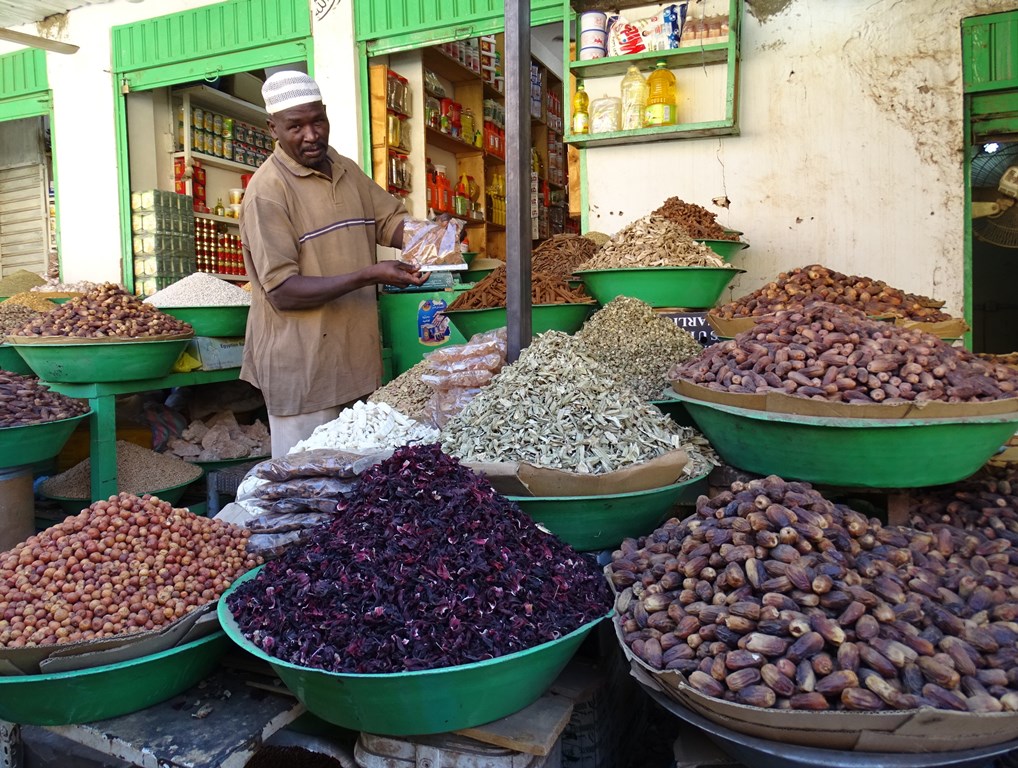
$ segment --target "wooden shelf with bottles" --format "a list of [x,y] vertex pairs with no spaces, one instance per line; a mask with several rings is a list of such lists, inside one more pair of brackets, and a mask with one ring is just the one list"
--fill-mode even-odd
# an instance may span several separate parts
[[[723,19],[727,24],[727,35],[715,34],[724,30],[704,24],[704,19],[694,17],[692,12],[686,16],[679,48],[575,61],[575,45],[567,42],[564,47],[564,58],[571,79],[584,81],[592,102],[596,95],[618,95],[618,80],[633,64],[645,73],[654,69],[658,61],[665,61],[669,70],[680,72],[692,68],[702,68],[714,73],[705,98],[686,100],[687,109],[704,110],[698,102],[717,102],[716,114],[699,114],[693,119],[673,125],[648,127],[631,130],[576,135],[571,132],[572,92],[565,101],[566,130],[564,139],[567,144],[580,148],[669,140],[738,135],[738,89],[740,54],[739,44],[744,0],[714,0],[709,17]],[[580,29],[580,16],[583,12],[610,10],[604,0],[562,0],[565,17],[576,21],[576,29]],[[640,0],[623,0],[611,4],[612,9],[629,11],[628,18],[637,19],[654,14],[659,7]],[[611,91],[605,94],[597,92],[602,82]],[[684,106],[680,103],[679,112],[681,118]]]

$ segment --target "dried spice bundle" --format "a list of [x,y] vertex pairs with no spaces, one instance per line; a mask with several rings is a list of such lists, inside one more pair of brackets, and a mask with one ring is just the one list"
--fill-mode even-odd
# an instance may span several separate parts
[[740,317],[757,317],[788,309],[801,309],[812,301],[822,301],[860,310],[871,316],[892,316],[927,322],[950,320],[951,316],[939,310],[940,303],[927,297],[908,293],[868,277],[843,275],[818,263],[779,274],[776,280],[749,294],[712,310],[717,316],[728,319]]
[[730,340],[710,346],[698,357],[677,365],[667,374],[671,380],[684,380],[716,390],[738,393],[761,393],[780,390],[790,395],[841,402],[898,404],[913,401],[977,402],[1015,397],[1018,390],[1018,369],[994,364],[922,331],[866,318],[861,311],[816,301],[802,310],[785,310],[756,323],[754,327]]
[[682,227],[669,219],[654,215],[648,215],[631,223],[618,232],[590,259],[579,266],[578,270],[608,269],[642,267],[685,266],[730,267],[707,246],[694,241]]
[[716,222],[716,214],[697,204],[686,202],[675,196],[671,196],[659,208],[652,212],[652,215],[662,216],[680,225],[691,238],[698,239],[726,240],[739,241],[739,235],[727,229]]
[[393,456],[362,474],[359,494],[340,504],[336,521],[321,529],[311,545],[289,550],[283,557],[267,564],[256,578],[241,585],[227,602],[244,635],[267,653],[299,665],[338,672],[389,673],[447,667],[498,657],[554,640],[607,613],[611,599],[596,563],[540,529],[515,505],[496,493],[487,482],[433,445],[400,448]]
[[696,514],[680,522],[673,518],[644,540],[626,540],[613,555],[610,578],[619,591],[616,606],[625,644],[652,668],[680,671],[700,693],[748,705],[806,710],[895,710],[925,706],[974,713],[1018,711],[1018,609],[1012,598],[1018,583],[1018,555],[1007,540],[993,540],[943,524],[928,532],[878,523],[847,507],[830,502],[808,484],[770,477],[734,485],[712,498],[699,497]]
[[556,234],[551,238],[542,242],[533,250],[531,263],[533,271],[551,273],[567,278],[585,261],[592,257],[598,249],[599,245],[587,237],[571,234]]
[[[507,274],[505,266],[499,266],[472,288],[460,294],[449,306],[448,310],[486,309],[506,306]],[[532,305],[592,302],[591,298],[585,294],[582,288],[572,289],[562,276],[533,270],[531,277],[531,291]]]

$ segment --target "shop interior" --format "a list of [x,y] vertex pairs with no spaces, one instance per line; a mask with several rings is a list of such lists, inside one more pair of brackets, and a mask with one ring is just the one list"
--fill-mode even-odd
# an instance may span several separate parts
[[0,122],[0,277],[21,270],[56,275],[57,265],[55,232],[56,228],[49,118],[34,116]]

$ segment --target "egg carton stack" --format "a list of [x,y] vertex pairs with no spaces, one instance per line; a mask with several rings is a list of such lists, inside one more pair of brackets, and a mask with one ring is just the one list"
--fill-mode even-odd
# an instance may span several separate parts
[[196,268],[195,245],[195,231],[192,196],[157,189],[133,192],[131,196],[133,258],[135,294],[147,296],[194,272]]

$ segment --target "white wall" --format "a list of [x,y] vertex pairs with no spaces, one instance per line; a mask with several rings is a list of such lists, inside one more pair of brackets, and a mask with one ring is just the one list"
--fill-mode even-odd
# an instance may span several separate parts
[[[652,210],[673,194],[717,212],[720,223],[743,231],[751,246],[734,261],[748,270],[733,286],[736,297],[760,286],[787,268],[819,262],[841,271],[882,278],[892,285],[946,300],[951,311],[960,313],[963,299],[963,226],[964,222],[961,18],[1018,7],[1014,0],[929,0],[920,3],[891,0],[749,0],[743,31],[740,94],[740,136],[597,148],[587,151],[590,229],[611,233]],[[712,205],[712,198],[725,196],[732,202],[728,210]]]

